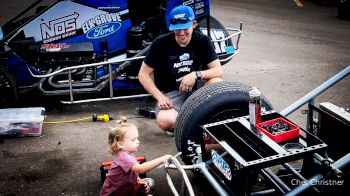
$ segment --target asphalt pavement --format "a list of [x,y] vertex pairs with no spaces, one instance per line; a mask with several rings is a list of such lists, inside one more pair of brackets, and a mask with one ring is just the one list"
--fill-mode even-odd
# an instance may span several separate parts
[[[238,81],[258,87],[273,105],[276,111],[282,110],[340,71],[350,65],[350,21],[336,19],[336,8],[326,7],[314,4],[308,1],[301,1],[303,7],[299,6],[292,0],[212,0],[211,14],[227,27],[238,28],[240,22],[243,22],[243,31],[240,43],[240,52],[229,63],[224,66],[225,80]],[[104,122],[82,121],[73,123],[44,124],[41,137],[7,138],[0,138],[0,195],[97,195],[101,187],[100,172],[100,163],[114,158],[106,152],[108,127]],[[136,99],[107,101],[70,105],[65,105],[63,111],[55,109],[46,112],[45,122],[52,121],[58,122],[89,117],[94,113],[99,114],[108,114],[115,119],[125,115],[137,124],[140,133],[141,143],[141,149],[136,154],[146,156],[147,161],[165,154],[177,154],[174,137],[169,137],[157,127],[155,120],[143,117],[137,114],[135,108],[148,106],[152,107],[155,103],[152,98],[138,98]],[[317,98],[316,103],[328,101],[344,108],[350,108],[350,77],[347,77]],[[155,178],[157,195],[172,195],[165,178],[163,169],[159,168],[147,173],[147,177]],[[214,195],[204,178],[196,178],[192,173],[188,172],[193,186],[197,195]],[[291,115],[290,119],[300,125],[305,124],[306,116],[301,114],[301,108]],[[181,178],[179,172],[171,171],[174,181],[178,186]],[[4,1],[4,5],[11,1]],[[112,126],[116,121],[111,121]]]

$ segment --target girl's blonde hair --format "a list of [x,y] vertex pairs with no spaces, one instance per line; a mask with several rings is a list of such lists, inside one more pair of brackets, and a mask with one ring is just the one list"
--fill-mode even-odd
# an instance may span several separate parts
[[131,123],[128,123],[128,121],[126,117],[122,117],[116,122],[116,126],[111,128],[111,130],[109,133],[108,141],[109,145],[109,147],[108,152],[113,155],[116,155],[119,150],[122,149],[118,146],[118,142],[122,141],[127,130],[131,127],[135,127],[135,125]]

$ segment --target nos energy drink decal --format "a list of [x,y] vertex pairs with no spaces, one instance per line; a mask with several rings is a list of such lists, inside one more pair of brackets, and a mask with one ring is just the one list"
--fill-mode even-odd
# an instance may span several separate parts
[[223,158],[214,150],[211,151],[212,160],[214,164],[221,173],[229,180],[233,179],[232,178],[232,174],[229,166]]
[[82,29],[84,33],[88,39],[97,39],[108,36],[118,31],[121,27],[122,26],[121,21],[122,21],[120,17],[119,13],[105,13],[107,14],[102,14],[94,17],[90,19],[83,24],[82,25]]
[[[101,41],[106,41],[108,45],[108,54],[118,54],[124,52],[126,48],[127,29],[132,26],[129,14],[128,5],[126,0],[83,0],[71,1],[65,0],[63,1],[58,1],[49,7],[43,12],[39,14],[17,30],[8,40],[9,44],[13,40],[22,40],[26,38],[34,38],[36,45],[47,44],[61,44],[66,43],[66,46],[48,45],[43,46],[51,52],[62,49],[72,43],[88,42],[93,44],[93,49],[96,54],[96,58],[102,57],[103,51],[101,45]],[[16,56],[11,56],[6,64],[11,64],[19,70],[17,80],[20,85],[24,85],[32,79],[32,76],[28,74],[27,65]],[[93,36],[95,38],[105,36],[99,39],[92,39]]]
[[[101,41],[107,41],[108,45],[108,52],[111,53],[125,50],[126,46],[126,41],[127,29],[132,25],[129,16],[129,12],[127,4],[125,0],[118,0],[110,4],[114,8],[106,11],[84,5],[70,1],[60,1],[38,16],[19,30],[18,32],[24,31],[25,37],[33,37],[36,43],[54,43],[61,42],[68,43],[89,42],[93,43],[93,47],[94,51],[98,57],[102,55]],[[105,6],[107,0],[102,1],[93,1]],[[14,35],[14,39],[18,36],[23,36],[17,32],[18,35]]]

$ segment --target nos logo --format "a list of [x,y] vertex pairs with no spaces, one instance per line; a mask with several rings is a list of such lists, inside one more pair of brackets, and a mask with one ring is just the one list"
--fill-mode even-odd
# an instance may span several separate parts
[[122,26],[120,22],[112,22],[110,23],[105,23],[94,28],[93,28],[86,33],[86,37],[89,39],[96,39],[108,36],[118,31],[121,27]]

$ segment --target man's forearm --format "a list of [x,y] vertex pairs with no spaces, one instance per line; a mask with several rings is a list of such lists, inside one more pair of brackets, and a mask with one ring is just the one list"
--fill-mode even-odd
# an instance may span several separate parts
[[209,80],[213,78],[223,78],[223,72],[221,67],[216,67],[212,68],[209,68],[211,69],[201,71],[202,77],[201,79],[204,80]]
[[146,91],[150,94],[157,100],[159,100],[161,96],[164,96],[161,91],[157,88],[153,80],[150,76],[141,74],[139,77],[139,80],[142,85]]

